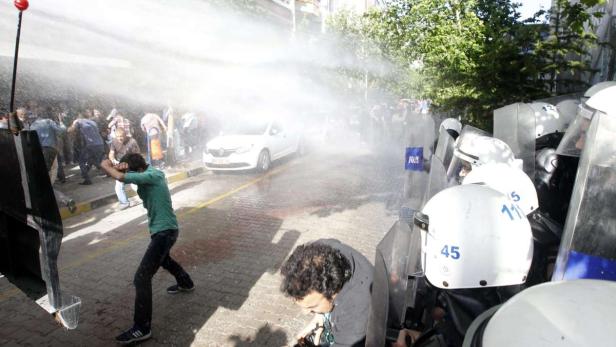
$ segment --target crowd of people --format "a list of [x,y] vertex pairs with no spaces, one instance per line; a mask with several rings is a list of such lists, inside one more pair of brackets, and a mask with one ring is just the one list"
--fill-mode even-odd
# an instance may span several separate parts
[[[100,174],[105,174],[100,165],[102,159],[109,159],[116,164],[123,156],[130,153],[143,153],[147,162],[160,169],[184,159],[193,159],[203,144],[206,136],[202,136],[206,132],[203,119],[193,112],[184,113],[178,118],[171,107],[165,108],[161,116],[155,113],[126,112],[113,106],[106,117],[100,107],[86,107],[77,109],[57,104],[41,106],[34,102],[30,102],[16,109],[15,115],[19,128],[36,131],[41,145],[45,164],[49,172],[51,182],[65,183],[67,178],[65,167],[78,164],[82,180],[79,185],[92,185],[92,169],[97,168]],[[117,183],[116,192],[122,209],[130,206],[124,190],[124,184]],[[0,127],[9,128],[9,114],[0,115]]]
[[363,120],[361,126],[362,141],[374,144],[382,144],[387,142],[400,143],[404,142],[408,135],[405,130],[412,124],[413,117],[420,114],[428,114],[430,104],[429,100],[413,99],[400,99],[397,103],[385,102],[378,103],[373,105]]

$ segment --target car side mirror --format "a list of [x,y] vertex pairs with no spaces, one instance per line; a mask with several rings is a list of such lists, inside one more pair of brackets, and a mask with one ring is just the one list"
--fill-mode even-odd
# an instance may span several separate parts
[[273,127],[270,131],[270,135],[273,136],[278,135],[279,133],[278,129],[274,128]]

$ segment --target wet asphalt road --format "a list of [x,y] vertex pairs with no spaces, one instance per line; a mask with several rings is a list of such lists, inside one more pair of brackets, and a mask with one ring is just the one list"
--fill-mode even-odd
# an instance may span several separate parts
[[[267,174],[245,173],[204,174],[170,186],[180,226],[180,236],[171,254],[193,276],[197,289],[190,294],[168,295],[164,289],[173,283],[173,277],[161,269],[153,280],[154,306],[153,337],[142,346],[284,346],[292,343],[293,335],[310,319],[278,291],[281,279],[277,269],[296,245],[321,238],[336,238],[353,246],[373,261],[375,246],[397,218],[404,171],[402,151],[391,146],[378,152],[356,144],[350,150],[341,150],[339,145],[328,145],[329,151],[314,151],[303,157],[295,157],[278,162]],[[82,297],[81,322],[76,330],[67,331],[55,324],[45,312],[9,285],[5,279],[0,279],[0,345],[41,346],[114,346],[114,336],[131,326],[134,295],[132,278],[149,240],[145,210],[139,205],[123,211],[104,208],[92,211],[65,221],[65,236],[59,261],[62,288],[65,292]]]

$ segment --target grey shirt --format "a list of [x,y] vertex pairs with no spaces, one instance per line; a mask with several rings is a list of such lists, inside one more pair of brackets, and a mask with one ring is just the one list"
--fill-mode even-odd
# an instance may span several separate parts
[[354,249],[334,239],[322,239],[314,242],[328,245],[340,251],[350,262],[352,271],[352,275],[350,279],[337,294],[334,300],[334,308],[331,314],[332,332],[335,341],[332,346],[338,347],[349,346],[363,346],[370,312],[371,300],[371,289],[373,278],[374,268],[367,258]]

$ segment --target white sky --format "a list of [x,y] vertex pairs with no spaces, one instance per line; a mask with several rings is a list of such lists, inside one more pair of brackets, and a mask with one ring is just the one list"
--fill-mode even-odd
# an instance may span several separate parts
[[551,5],[551,0],[516,0],[516,2],[523,4],[519,9],[522,15],[522,20],[532,16],[535,13],[541,9],[548,10]]

